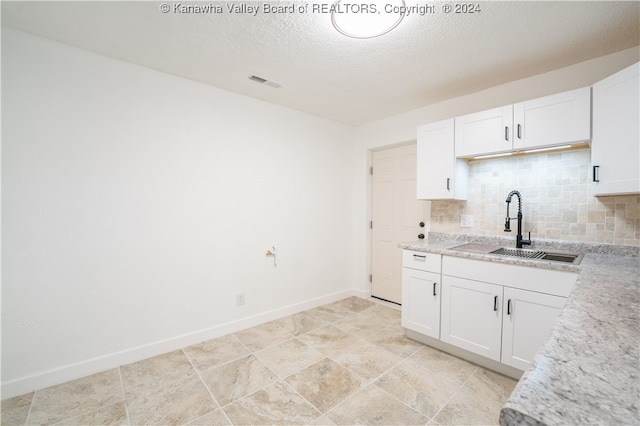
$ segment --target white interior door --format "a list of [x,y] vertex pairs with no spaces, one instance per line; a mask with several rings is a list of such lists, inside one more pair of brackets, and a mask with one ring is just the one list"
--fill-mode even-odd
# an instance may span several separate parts
[[399,242],[417,240],[420,233],[426,235],[426,228],[418,225],[425,221],[428,202],[416,199],[416,143],[408,145],[373,152],[372,197],[372,263],[371,272],[372,296],[400,304],[402,299],[402,251],[397,246]]

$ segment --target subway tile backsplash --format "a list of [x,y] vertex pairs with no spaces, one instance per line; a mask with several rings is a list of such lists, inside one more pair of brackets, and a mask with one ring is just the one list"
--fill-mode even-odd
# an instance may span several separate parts
[[[518,190],[522,194],[523,207],[523,234],[531,233],[532,238],[618,244],[640,246],[640,195],[601,197],[590,197],[589,190],[590,149],[471,161],[469,165],[469,196],[467,201],[431,201],[431,231],[436,232],[498,236],[509,236],[504,231],[506,208],[505,198],[511,190]],[[460,224],[462,214],[474,216],[474,227],[462,228]],[[517,197],[513,197],[510,207],[510,217],[516,218],[518,208]],[[514,239],[517,226],[514,218],[511,226]]]

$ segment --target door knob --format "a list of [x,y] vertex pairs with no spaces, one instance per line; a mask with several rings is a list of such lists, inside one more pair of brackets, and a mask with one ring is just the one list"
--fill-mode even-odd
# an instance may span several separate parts
[[423,234],[419,234],[418,237],[420,239],[424,239],[425,237],[425,235]]

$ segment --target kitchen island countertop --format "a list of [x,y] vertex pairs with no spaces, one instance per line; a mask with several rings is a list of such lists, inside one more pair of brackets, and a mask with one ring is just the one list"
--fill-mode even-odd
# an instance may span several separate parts
[[640,398],[640,260],[637,247],[578,244],[557,244],[545,247],[543,242],[536,249],[552,249],[563,252],[587,251],[579,265],[514,258],[506,258],[489,254],[505,242],[488,239],[468,240],[461,236],[450,238],[439,235],[433,239],[399,244],[400,248],[447,255],[575,272],[579,274],[576,284],[547,341],[538,353],[532,365],[523,375],[501,412],[500,425],[617,424],[640,424],[639,402]]

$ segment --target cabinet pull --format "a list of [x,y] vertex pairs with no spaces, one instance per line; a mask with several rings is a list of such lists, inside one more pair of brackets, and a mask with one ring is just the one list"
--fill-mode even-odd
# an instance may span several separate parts
[[433,296],[436,296],[436,287],[437,283],[435,281],[433,284]]
[[594,165],[593,168],[593,182],[599,182],[598,171],[599,173],[599,165]]
[[498,305],[497,307],[498,301],[498,296],[494,296],[494,301],[493,310],[496,311],[498,310]]
[[447,178],[447,190],[450,190],[450,178]]
[[511,313],[511,299],[509,299],[507,305],[507,315],[510,315]]
[[509,127],[507,126],[505,126],[505,141],[509,141]]
[[421,255],[413,254],[414,260],[418,259],[419,260],[424,260],[426,259],[426,255]]
[[517,127],[517,137],[518,139],[522,139],[521,128],[522,127],[521,124],[518,124]]

